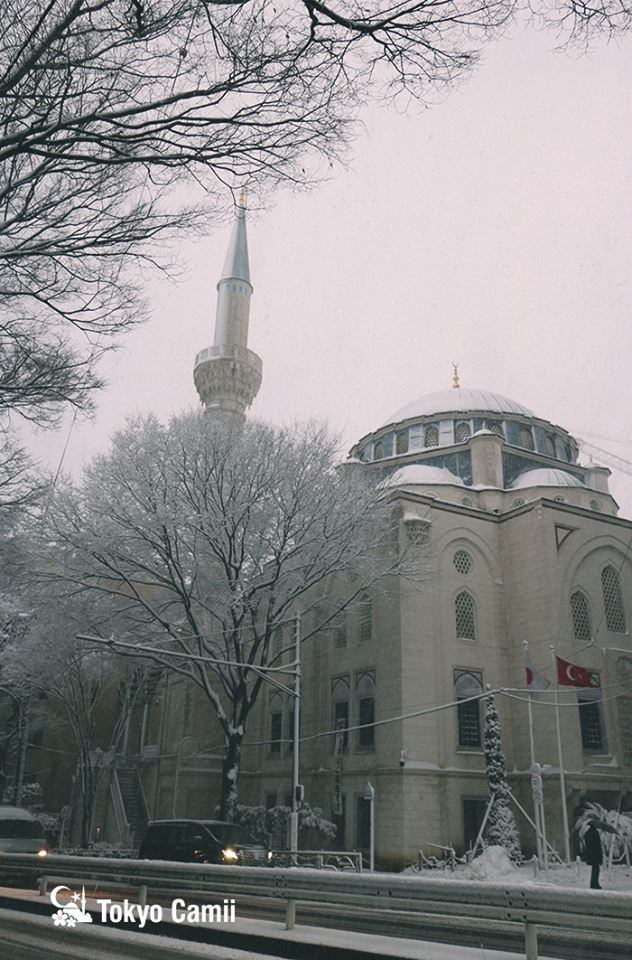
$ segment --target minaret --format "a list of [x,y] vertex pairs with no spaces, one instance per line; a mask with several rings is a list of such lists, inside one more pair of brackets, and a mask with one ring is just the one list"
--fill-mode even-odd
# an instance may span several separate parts
[[207,412],[240,422],[258,392],[262,377],[262,362],[258,355],[247,348],[250,304],[250,300],[253,290],[250,279],[246,223],[245,191],[242,189],[222,274],[217,286],[218,294],[214,338],[213,345],[196,355],[194,371],[194,383]]

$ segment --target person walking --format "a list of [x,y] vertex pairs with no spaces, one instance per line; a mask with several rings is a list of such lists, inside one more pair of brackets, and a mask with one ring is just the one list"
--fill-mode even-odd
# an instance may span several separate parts
[[599,878],[600,868],[603,862],[603,853],[600,833],[594,821],[590,824],[584,835],[585,862],[591,866],[590,889],[602,889],[599,883]]

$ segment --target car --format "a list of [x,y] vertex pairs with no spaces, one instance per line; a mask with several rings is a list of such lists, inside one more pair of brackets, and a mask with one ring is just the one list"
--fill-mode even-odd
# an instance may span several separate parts
[[272,859],[272,852],[241,826],[228,822],[216,820],[180,820],[157,820],[149,823],[139,850],[139,858],[216,864],[267,865]]
[[48,842],[42,825],[30,811],[17,807],[5,805],[0,805],[0,853],[33,853],[43,858],[48,855]]

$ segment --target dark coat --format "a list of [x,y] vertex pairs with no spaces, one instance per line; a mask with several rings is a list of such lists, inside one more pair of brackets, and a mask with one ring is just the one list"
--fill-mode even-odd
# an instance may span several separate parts
[[584,836],[585,861],[588,865],[595,866],[600,866],[603,862],[603,854],[601,840],[599,832],[595,825],[591,824],[586,832]]

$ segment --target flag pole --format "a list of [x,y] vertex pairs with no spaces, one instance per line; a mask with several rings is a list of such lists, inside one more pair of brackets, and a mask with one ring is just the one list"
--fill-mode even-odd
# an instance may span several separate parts
[[550,647],[553,671],[553,676],[555,684],[555,710],[560,776],[560,785],[563,829],[564,835],[565,857],[567,863],[570,864],[570,853],[569,828],[566,795],[566,790],[563,753],[561,733],[559,702],[559,690],[557,660],[555,645],[552,643]]
[[[534,818],[536,833],[536,846],[538,859],[541,863],[543,859],[542,840],[541,813],[539,803],[533,791]],[[533,774],[536,762],[535,757],[534,725],[532,707],[532,694],[529,689],[527,702],[528,704],[528,722],[530,751],[531,769]],[[525,665],[527,664],[528,658],[528,641],[524,639],[523,644]],[[544,853],[546,859],[546,849]]]

